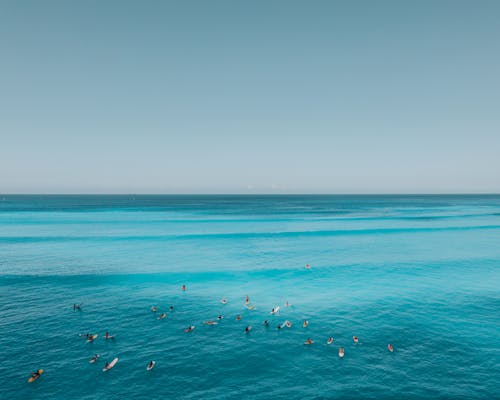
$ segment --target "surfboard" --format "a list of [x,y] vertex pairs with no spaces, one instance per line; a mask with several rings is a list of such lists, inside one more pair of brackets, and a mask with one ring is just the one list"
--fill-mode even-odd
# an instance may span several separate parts
[[42,369],[40,369],[36,372],[38,372],[38,375],[34,377],[33,376],[28,379],[28,382],[31,383],[33,382],[41,376],[42,373],[43,375],[44,370]]
[[109,371],[111,369],[115,366],[118,361],[118,358],[115,358],[108,364],[109,365],[103,368],[103,372]]
[[95,334],[91,336],[87,339],[87,343],[92,342],[98,337],[98,334]]
[[146,367],[147,371],[149,371],[153,369],[155,365],[155,361],[152,361],[151,364],[153,365],[149,365],[148,363],[147,369]]

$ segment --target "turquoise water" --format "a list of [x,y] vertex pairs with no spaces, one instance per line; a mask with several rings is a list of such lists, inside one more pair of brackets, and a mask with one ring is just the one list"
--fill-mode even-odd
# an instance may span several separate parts
[[[163,399],[376,398],[500,398],[500,196],[0,196],[0,397],[26,399]],[[45,373],[31,385],[26,382],[30,372],[43,367]],[[77,334],[96,331],[100,336],[89,344]],[[120,357],[115,369],[102,373],[104,362]],[[162,321],[149,309],[153,304],[168,313]],[[221,314],[225,316],[215,327],[202,323]],[[243,308],[246,294],[257,308],[253,311]],[[285,319],[294,323],[291,329],[275,329]],[[102,338],[107,330],[117,338],[108,342]],[[102,355],[96,364],[87,362],[94,353]],[[155,359],[156,368],[147,373],[146,364]],[[270,315],[269,310],[280,304],[280,315]],[[302,344],[309,336],[316,342],[309,347]],[[338,358],[338,347],[345,347],[345,358]],[[73,311],[72,304],[82,302],[82,311]],[[182,330],[191,324],[197,327],[191,334]],[[329,347],[325,342],[330,335],[336,340]],[[306,329],[300,325],[305,318],[311,323]],[[250,324],[254,329],[247,335],[243,329]],[[387,351],[387,343],[394,344],[394,353]],[[353,335],[359,336],[359,344],[353,344]],[[269,328],[261,323],[268,318]]]

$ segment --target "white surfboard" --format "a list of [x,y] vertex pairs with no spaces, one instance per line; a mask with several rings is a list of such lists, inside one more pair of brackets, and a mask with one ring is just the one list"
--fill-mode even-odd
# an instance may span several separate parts
[[98,334],[95,334],[91,336],[87,339],[87,343],[92,342],[98,337]]
[[118,358],[114,358],[107,366],[103,368],[103,372],[109,371],[111,369],[115,366],[118,361]]

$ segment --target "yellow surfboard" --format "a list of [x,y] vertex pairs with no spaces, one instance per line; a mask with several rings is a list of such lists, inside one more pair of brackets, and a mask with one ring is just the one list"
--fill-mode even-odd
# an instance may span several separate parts
[[42,369],[40,369],[36,372],[38,372],[38,375],[30,377],[28,380],[29,384],[30,383],[34,381],[39,378],[42,373],[43,375],[44,370]]

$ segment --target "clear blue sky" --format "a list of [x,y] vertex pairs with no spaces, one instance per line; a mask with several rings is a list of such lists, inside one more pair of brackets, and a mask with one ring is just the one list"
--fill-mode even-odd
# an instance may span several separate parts
[[500,192],[500,1],[234,1],[0,1],[0,193],[373,193]]

